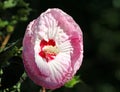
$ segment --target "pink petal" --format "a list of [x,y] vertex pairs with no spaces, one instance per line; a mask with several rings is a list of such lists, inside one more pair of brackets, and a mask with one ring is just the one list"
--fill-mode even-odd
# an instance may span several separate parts
[[[55,89],[60,87],[64,85],[67,81],[71,79],[80,67],[82,62],[83,56],[83,41],[82,32],[80,28],[73,19],[72,17],[65,13],[61,10],[56,8],[52,9],[48,9],[46,12],[42,13],[40,17],[30,23],[27,28],[23,41],[23,60],[26,71],[28,75],[35,83],[48,89]],[[59,53],[54,60],[48,53],[48,55],[47,57],[51,58],[51,61],[47,63],[44,59],[43,57],[45,57],[43,52],[41,51],[42,52],[38,51],[45,46],[46,45],[50,45],[54,46],[56,45],[54,41],[53,40],[49,40],[48,42],[48,38],[54,37],[56,33],[57,32],[48,31],[45,27],[52,28],[51,30],[58,30],[51,26],[58,26],[63,30],[65,34],[60,36],[61,38],[61,42],[57,42],[58,47],[60,45],[61,45],[68,40],[70,43],[72,47],[72,52],[70,52],[69,49],[65,49],[69,51],[68,52],[64,53],[64,52]],[[38,35],[41,40],[41,42],[39,45],[41,48],[39,48],[37,52],[40,52],[38,53],[35,52],[36,40],[36,39]],[[51,35],[46,35],[47,32],[52,32]],[[70,48],[69,46],[65,46],[64,48]],[[56,42],[60,40],[55,38]],[[56,20],[58,24],[54,24]],[[39,56],[44,56],[42,57],[37,57]],[[42,17],[43,15],[44,17],[44,18]],[[44,40],[41,39],[43,38]]]
[[[70,41],[71,39],[71,43],[74,49],[73,54],[71,58],[73,70],[73,76],[79,68],[82,62],[83,54],[83,41],[82,32],[79,26],[77,25],[79,24],[76,24],[72,17],[71,17],[68,15],[62,12],[62,11],[58,9],[54,9],[49,12],[54,16],[54,17],[57,21],[58,20],[59,25],[63,30],[64,28],[64,30],[69,36]],[[77,64],[77,65],[75,64],[76,62]]]

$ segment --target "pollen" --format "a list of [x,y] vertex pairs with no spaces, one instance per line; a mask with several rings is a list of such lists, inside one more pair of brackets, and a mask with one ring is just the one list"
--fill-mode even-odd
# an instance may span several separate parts
[[43,50],[45,53],[54,54],[58,54],[59,53],[59,49],[55,46],[45,46],[43,49]]
[[45,58],[48,63],[50,61],[53,60],[60,51],[58,47],[56,45],[54,40],[50,39],[48,42],[44,40],[42,40],[40,44],[41,50],[39,53],[39,54],[44,60]]

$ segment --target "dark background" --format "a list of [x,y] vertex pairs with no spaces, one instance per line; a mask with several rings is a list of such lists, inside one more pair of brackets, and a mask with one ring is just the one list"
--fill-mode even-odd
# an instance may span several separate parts
[[[25,0],[26,2],[30,4],[30,8],[32,8],[32,10],[29,15],[28,18],[27,22],[19,24],[16,28],[10,40],[10,42],[15,41],[15,40],[23,37],[27,24],[34,19],[38,17],[41,13],[45,11],[49,8],[59,8],[73,17],[75,21],[79,24],[83,32],[84,40],[84,57],[83,62],[81,67],[77,73],[77,75],[80,75],[80,77],[83,82],[79,83],[72,88],[67,88],[63,87],[52,92],[120,92],[120,1],[118,0]],[[27,81],[26,79],[26,84],[29,90],[29,85],[33,90],[37,89],[35,85],[29,83],[28,79]],[[36,92],[38,91],[27,91],[27,88],[26,90],[23,84],[22,88],[23,86],[22,92]]]

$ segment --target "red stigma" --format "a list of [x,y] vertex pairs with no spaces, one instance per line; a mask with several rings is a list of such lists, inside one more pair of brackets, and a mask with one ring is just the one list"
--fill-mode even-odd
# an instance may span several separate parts
[[40,50],[39,54],[42,58],[46,59],[47,62],[54,59],[54,56],[56,56],[56,54],[48,53],[44,52],[43,49],[45,46],[55,46],[56,45],[54,40],[52,39],[51,38],[48,42],[43,39],[40,43],[41,51]]

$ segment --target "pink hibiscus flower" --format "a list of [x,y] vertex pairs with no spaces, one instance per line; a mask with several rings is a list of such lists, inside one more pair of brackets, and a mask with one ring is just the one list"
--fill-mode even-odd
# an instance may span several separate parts
[[82,32],[80,28],[77,23],[73,20],[74,19],[61,10],[56,8],[52,8],[54,9],[49,9],[45,12],[41,14],[38,18],[34,20],[28,25],[23,41],[23,60],[25,68],[26,71],[28,75],[35,83],[48,89],[54,89],[58,88],[62,86],[74,76],[77,71],[80,67],[82,62],[83,56],[83,39]]

